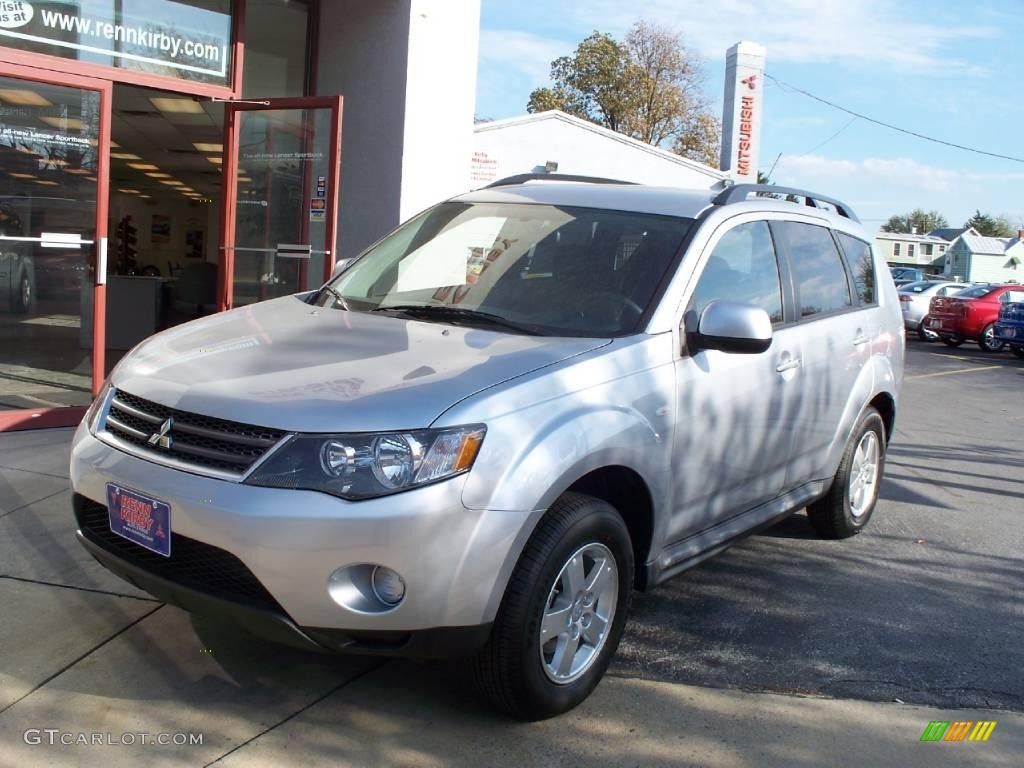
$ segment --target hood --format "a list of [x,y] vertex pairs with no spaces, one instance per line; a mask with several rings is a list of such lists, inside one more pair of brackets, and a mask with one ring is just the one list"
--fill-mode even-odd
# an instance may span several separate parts
[[423,428],[454,404],[481,390],[610,343],[604,339],[536,337],[310,306],[294,295],[222,313],[168,330],[142,343],[117,366],[110,379],[116,388],[167,406],[214,417],[290,431],[325,432],[357,432]]

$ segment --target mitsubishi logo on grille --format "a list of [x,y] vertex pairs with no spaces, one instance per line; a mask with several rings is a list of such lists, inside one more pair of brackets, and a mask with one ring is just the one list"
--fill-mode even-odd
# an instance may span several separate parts
[[173,427],[173,417],[170,417],[161,425],[159,430],[148,438],[148,444],[152,446],[157,446],[161,448],[169,450],[173,444],[173,436],[170,434]]

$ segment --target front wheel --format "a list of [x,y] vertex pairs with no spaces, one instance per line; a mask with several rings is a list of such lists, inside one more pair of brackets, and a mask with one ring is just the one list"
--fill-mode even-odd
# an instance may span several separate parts
[[837,539],[847,538],[858,533],[865,527],[873,512],[878,496],[880,483],[884,469],[885,445],[885,427],[880,415],[873,407],[868,407],[861,416],[846,448],[831,488],[826,495],[808,507],[808,519],[822,538]]
[[953,335],[955,336],[945,336],[941,337],[941,341],[946,345],[953,348],[959,347],[963,344],[964,340],[963,338]]
[[568,492],[556,501],[531,536],[510,579],[487,644],[473,662],[475,682],[485,697],[497,708],[521,720],[538,720],[564,713],[582,702],[596,687],[611,661],[622,635],[633,584],[633,554],[628,530],[618,512],[603,500]]
[[979,339],[978,343],[982,350],[993,353],[1002,351],[1005,345],[1005,343],[995,337],[995,324],[991,323],[985,327]]

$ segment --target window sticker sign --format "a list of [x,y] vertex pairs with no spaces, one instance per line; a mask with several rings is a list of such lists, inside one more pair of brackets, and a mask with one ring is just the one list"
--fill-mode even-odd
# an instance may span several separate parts
[[0,0],[0,45],[145,73],[216,84],[227,84],[229,80],[231,23],[230,0],[193,0],[189,2],[165,0]]

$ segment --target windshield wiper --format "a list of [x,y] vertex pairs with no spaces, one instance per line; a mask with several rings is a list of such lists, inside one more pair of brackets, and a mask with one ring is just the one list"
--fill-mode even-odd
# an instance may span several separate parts
[[334,289],[328,285],[323,285],[320,292],[325,292],[329,294],[334,298],[336,303],[340,305],[343,310],[347,311],[351,311],[344,297]]
[[445,305],[391,305],[377,307],[369,311],[376,312],[394,312],[417,318],[437,317],[439,319],[447,319],[457,323],[461,321],[476,321],[486,323],[529,335],[544,335],[536,327],[515,322],[496,314]]

